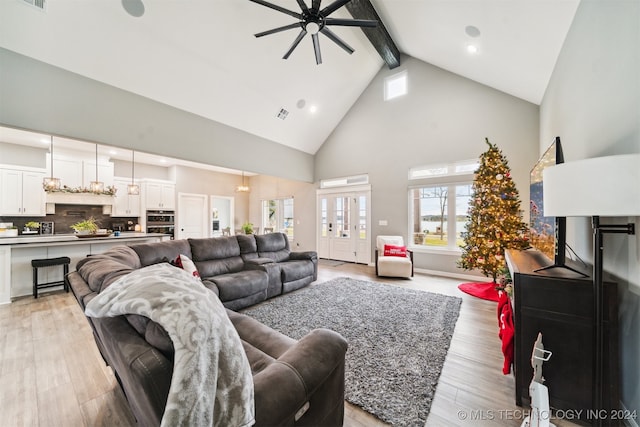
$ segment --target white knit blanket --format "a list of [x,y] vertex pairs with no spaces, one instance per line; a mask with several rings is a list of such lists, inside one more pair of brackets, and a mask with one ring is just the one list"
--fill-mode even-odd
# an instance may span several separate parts
[[250,366],[239,337],[218,297],[198,280],[181,269],[162,263],[139,269],[119,279],[88,303],[85,312],[89,317],[112,317],[125,314],[138,314],[149,318],[165,328],[173,342],[175,353],[173,374],[167,402],[161,426],[250,426],[254,424],[254,399],[253,380]]

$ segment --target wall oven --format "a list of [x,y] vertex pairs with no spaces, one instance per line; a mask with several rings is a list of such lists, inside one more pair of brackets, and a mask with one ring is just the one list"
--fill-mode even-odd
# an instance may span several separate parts
[[157,233],[170,235],[172,240],[174,239],[175,217],[175,211],[153,210],[148,210],[146,213],[146,233]]

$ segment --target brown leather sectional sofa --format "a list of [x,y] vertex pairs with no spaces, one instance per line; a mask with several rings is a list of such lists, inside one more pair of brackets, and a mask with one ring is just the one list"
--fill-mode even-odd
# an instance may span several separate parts
[[[90,300],[120,277],[136,269],[159,262],[171,262],[181,254],[189,256],[195,263],[206,287],[216,293],[227,308],[227,312],[241,339],[253,373],[255,396],[256,426],[342,426],[344,413],[344,372],[347,343],[338,333],[324,329],[314,330],[297,342],[247,316],[233,311],[305,286],[317,278],[317,258],[314,252],[290,252],[286,235],[279,233],[261,236],[243,235],[219,238],[178,240],[165,242],[115,247],[102,254],[88,257],[78,263],[75,271],[67,275],[66,279],[83,310]],[[145,426],[160,425],[171,381],[173,362],[173,343],[162,327],[145,317],[136,314],[109,318],[87,318],[93,329],[96,343],[107,364],[112,367],[139,424]]]

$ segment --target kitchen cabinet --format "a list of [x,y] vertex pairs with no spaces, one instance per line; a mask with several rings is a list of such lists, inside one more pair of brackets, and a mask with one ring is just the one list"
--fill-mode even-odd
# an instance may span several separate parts
[[1,191],[0,202],[0,215],[11,216],[46,216],[45,203],[45,192],[43,188],[43,181],[46,172],[33,169],[3,169],[0,169],[0,187]]
[[175,183],[153,182],[149,181],[144,183],[145,210],[175,210]]
[[[112,162],[102,163],[98,162],[98,181],[103,182],[105,191],[107,187],[114,185],[114,166]],[[91,182],[96,180],[96,165],[95,161],[83,161],[83,187],[89,187]]]
[[140,215],[141,195],[129,195],[127,191],[131,180],[114,178],[114,185],[117,191],[112,207],[112,217],[139,217]]
[[[82,181],[83,177],[82,161],[77,159],[61,158],[54,156],[54,161],[53,161],[55,177],[59,178],[62,185],[72,188],[76,188],[84,186]],[[49,158],[47,158],[47,165],[49,165]]]

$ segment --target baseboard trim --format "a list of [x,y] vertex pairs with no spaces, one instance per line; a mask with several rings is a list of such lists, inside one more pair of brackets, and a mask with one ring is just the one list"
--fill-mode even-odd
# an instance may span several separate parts
[[[414,268],[414,273],[417,273],[434,276],[446,277],[477,282],[491,282],[492,280],[488,278],[483,276],[467,274],[434,270],[418,268]],[[369,263],[367,266],[375,268],[375,263]]]
[[471,281],[478,282],[491,282],[491,279],[486,277],[460,273],[449,272],[434,270],[425,269],[419,268],[415,268],[413,272],[429,275],[435,276],[439,276]]

